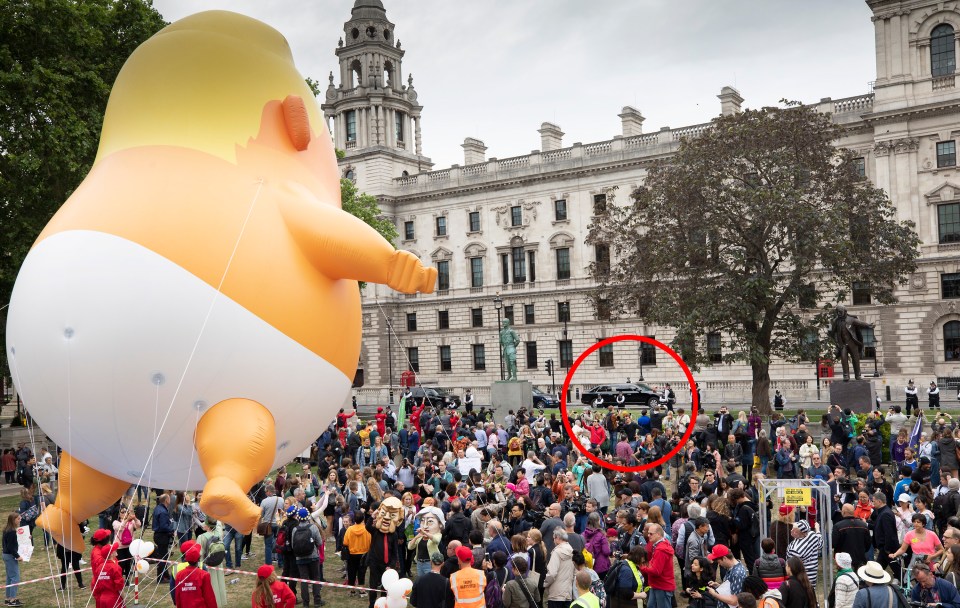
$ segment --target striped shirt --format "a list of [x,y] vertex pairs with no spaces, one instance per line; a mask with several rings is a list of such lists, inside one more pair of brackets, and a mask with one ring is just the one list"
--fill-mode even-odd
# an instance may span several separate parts
[[819,560],[823,544],[822,534],[811,531],[805,537],[792,540],[789,544],[786,553],[786,557],[796,556],[801,560],[811,585],[815,587],[817,580]]

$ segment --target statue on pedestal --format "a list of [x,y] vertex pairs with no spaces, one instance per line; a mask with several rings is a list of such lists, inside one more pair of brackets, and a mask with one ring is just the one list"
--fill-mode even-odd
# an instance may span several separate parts
[[502,323],[502,328],[500,332],[500,344],[502,351],[503,357],[506,363],[506,380],[510,381],[514,381],[518,380],[517,376],[516,349],[520,342],[519,334],[511,328],[509,319],[504,319]]
[[849,381],[849,368],[848,355],[853,364],[854,377],[857,381],[861,379],[860,362],[863,353],[864,341],[860,328],[873,328],[875,324],[862,322],[856,316],[847,314],[845,306],[839,305],[836,309],[835,314],[827,334],[836,344],[835,356],[841,361],[844,381]]

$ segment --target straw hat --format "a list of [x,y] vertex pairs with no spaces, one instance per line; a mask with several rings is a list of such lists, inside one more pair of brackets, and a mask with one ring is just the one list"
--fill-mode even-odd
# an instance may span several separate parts
[[892,576],[884,570],[880,564],[874,561],[868,561],[867,564],[858,569],[857,573],[860,578],[868,583],[879,584],[890,583]]

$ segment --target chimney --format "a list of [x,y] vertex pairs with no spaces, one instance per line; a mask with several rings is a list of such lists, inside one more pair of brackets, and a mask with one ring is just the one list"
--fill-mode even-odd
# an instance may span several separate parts
[[622,122],[622,134],[625,138],[642,134],[642,125],[644,118],[638,110],[630,106],[624,106],[619,116]]
[[729,116],[741,111],[741,105],[744,100],[736,89],[729,86],[725,86],[717,97],[721,102],[721,112],[723,116]]
[[538,131],[541,135],[541,151],[546,152],[562,148],[562,137],[564,134],[558,125],[544,121]]
[[485,153],[487,149],[483,141],[473,138],[467,137],[461,147],[464,149],[464,165],[471,165],[486,162]]

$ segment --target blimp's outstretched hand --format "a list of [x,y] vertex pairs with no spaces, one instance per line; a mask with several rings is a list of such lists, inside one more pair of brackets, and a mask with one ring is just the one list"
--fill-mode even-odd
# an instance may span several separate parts
[[421,261],[412,253],[402,250],[393,251],[387,275],[387,285],[392,288],[403,293],[415,293],[419,291],[425,293],[432,293],[437,279],[437,268],[424,267]]
[[327,276],[336,279],[347,279],[384,284],[404,293],[430,293],[434,290],[437,274],[436,269],[425,267],[415,255],[406,251],[398,251],[374,229],[361,220],[337,207],[319,202],[313,194],[297,184],[288,184],[277,192],[281,212],[288,229],[314,266]]

